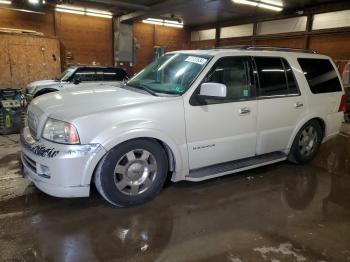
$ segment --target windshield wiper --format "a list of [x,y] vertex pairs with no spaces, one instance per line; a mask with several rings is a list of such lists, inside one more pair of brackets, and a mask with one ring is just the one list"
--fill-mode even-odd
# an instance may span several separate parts
[[128,84],[127,82],[127,86],[128,85],[135,88],[141,89],[145,91],[154,96],[158,96],[156,92],[155,92],[146,85],[142,84],[138,84],[136,85]]

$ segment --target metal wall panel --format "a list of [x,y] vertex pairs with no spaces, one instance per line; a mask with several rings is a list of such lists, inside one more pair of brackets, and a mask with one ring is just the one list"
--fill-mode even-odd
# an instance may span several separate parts
[[253,34],[253,24],[245,24],[243,25],[242,25],[226,27],[221,28],[220,37],[221,39],[228,38],[239,37],[252,36]]
[[205,30],[193,31],[191,33],[191,41],[195,41],[210,40],[215,39],[216,29],[209,29]]
[[306,29],[307,19],[306,15],[301,17],[297,17],[285,19],[269,21],[258,23],[257,34],[260,35],[272,34],[287,33],[305,31]]
[[335,28],[346,27],[350,27],[350,10],[343,10],[345,11],[330,12],[328,13],[318,14],[314,16],[313,24],[312,29],[315,30],[324,29]]

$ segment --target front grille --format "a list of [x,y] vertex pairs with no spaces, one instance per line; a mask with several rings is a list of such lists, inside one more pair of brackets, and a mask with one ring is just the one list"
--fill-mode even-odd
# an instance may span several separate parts
[[28,127],[32,136],[35,138],[37,137],[38,121],[38,119],[33,112],[29,111],[28,112],[27,119]]
[[24,154],[23,155],[23,160],[28,167],[34,172],[37,173],[36,162]]

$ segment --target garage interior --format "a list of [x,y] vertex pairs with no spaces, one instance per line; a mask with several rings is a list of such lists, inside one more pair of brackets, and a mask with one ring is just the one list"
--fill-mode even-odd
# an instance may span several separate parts
[[[314,160],[307,164],[299,165],[283,162],[197,183],[187,182],[167,183],[160,195],[148,203],[130,208],[115,208],[107,204],[93,188],[90,198],[61,199],[49,196],[41,192],[27,179],[22,176],[20,161],[19,131],[9,134],[0,135],[0,261],[254,261],[350,261],[350,125],[345,117],[339,134],[322,145]],[[72,66],[98,66],[123,68],[130,76],[135,75],[159,56],[171,51],[254,46],[281,47],[314,51],[331,57],[343,77],[348,79],[350,58],[350,1],[326,0],[251,0],[133,0],[0,0],[0,89],[24,90],[31,82],[47,79],[58,79],[65,70]],[[0,124],[0,128],[6,128],[6,124]]]

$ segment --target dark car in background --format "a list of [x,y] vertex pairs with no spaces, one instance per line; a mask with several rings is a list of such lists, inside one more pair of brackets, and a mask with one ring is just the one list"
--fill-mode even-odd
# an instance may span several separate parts
[[89,84],[111,84],[118,83],[127,79],[128,79],[128,73],[124,69],[120,68],[112,67],[90,66],[72,66],[63,72],[60,78],[56,80],[42,80],[33,82],[28,85],[25,90],[26,100],[27,98],[28,103],[34,98],[41,95],[52,92],[58,91],[69,88],[73,88],[84,85]]

